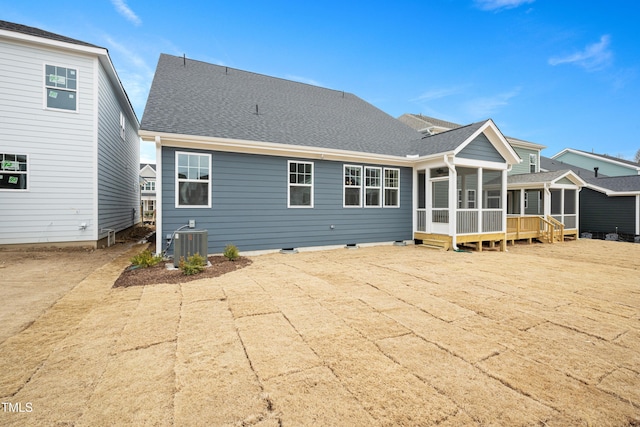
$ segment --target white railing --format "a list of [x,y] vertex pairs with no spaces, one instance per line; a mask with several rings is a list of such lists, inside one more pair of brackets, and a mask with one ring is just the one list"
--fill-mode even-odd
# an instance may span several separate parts
[[501,209],[493,210],[483,210],[482,215],[482,231],[486,233],[487,232],[503,232],[503,224],[502,220],[503,216],[503,212]]
[[448,223],[449,221],[449,210],[447,209],[433,209],[432,212],[432,222],[435,223]]
[[418,209],[417,212],[417,219],[416,230],[420,232],[426,232],[426,228],[427,214],[426,209]]
[[478,210],[457,210],[457,220],[456,229],[458,234],[478,233]]

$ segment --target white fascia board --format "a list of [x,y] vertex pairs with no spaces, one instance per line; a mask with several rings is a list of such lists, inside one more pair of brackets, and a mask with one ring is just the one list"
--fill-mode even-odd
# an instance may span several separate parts
[[498,163],[494,162],[471,159],[458,157],[454,157],[453,161],[452,163],[456,166],[489,169],[500,170],[504,170],[508,169],[509,165],[505,163]]
[[540,151],[548,147],[545,146],[540,144],[539,144],[521,140],[514,138],[505,136],[506,140],[513,146],[516,146],[524,148],[537,150]]
[[493,121],[489,119],[475,132],[454,150],[454,154],[456,155],[460,152],[479,135],[487,130],[490,131],[486,134],[485,134],[494,147],[507,162],[509,164],[517,164],[522,162],[522,160],[504,136],[499,130]]
[[345,161],[361,163],[369,163],[411,167],[417,160],[404,157],[325,148],[294,145],[257,141],[175,134],[153,132],[140,129],[139,134],[143,141],[155,141],[158,137],[164,147],[188,148],[241,153],[326,160]]
[[552,157],[553,160],[563,154],[568,152],[585,157],[604,162],[614,164],[618,166],[624,167],[638,171],[640,175],[640,166],[636,166],[626,163],[617,161],[613,159],[606,158],[596,154],[588,153],[581,151],[568,148],[564,150]]
[[565,173],[552,181],[552,184],[561,179],[566,178],[573,182],[576,186],[582,187],[587,186],[587,183],[583,179],[573,172],[573,171],[570,170]]

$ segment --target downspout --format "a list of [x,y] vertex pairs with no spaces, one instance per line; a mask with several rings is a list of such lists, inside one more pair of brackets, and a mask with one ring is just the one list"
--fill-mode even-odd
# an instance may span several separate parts
[[457,225],[457,210],[455,201],[457,200],[457,197],[450,196],[453,194],[457,196],[456,186],[457,180],[457,174],[454,166],[449,160],[447,155],[444,155],[443,157],[445,165],[447,166],[450,172],[449,175],[449,212],[451,213],[452,209],[451,205],[453,205],[453,211],[455,214],[449,216],[450,226],[450,230],[453,230],[452,235],[452,248],[455,252],[458,250],[457,243],[457,231],[456,233]]
[[162,253],[163,241],[163,236],[162,221],[163,217],[162,212],[163,212],[162,205],[163,200],[162,193],[163,189],[162,180],[162,142],[160,136],[155,136],[156,160],[156,219],[155,223],[156,229],[156,255]]

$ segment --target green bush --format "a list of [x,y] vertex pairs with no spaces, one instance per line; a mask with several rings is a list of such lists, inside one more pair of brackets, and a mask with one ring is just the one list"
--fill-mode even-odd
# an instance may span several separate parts
[[148,249],[136,255],[129,260],[135,266],[141,268],[145,268],[156,265],[162,261],[162,256],[160,255],[154,256]]
[[197,274],[203,271],[207,263],[206,258],[202,256],[198,253],[196,253],[185,260],[184,257],[181,257],[179,264],[180,269],[184,275],[192,275]]
[[223,252],[223,254],[228,260],[232,261],[236,260],[239,256],[239,251],[237,247],[235,245],[231,244],[227,244]]

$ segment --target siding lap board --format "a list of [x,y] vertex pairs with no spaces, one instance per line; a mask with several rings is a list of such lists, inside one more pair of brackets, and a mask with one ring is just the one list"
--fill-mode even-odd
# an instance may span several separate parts
[[[212,152],[212,171],[211,208],[175,208],[175,152],[187,150],[164,147],[162,151],[163,231],[165,235],[188,223],[189,219],[196,219],[196,229],[208,229],[210,254],[221,252],[226,244],[233,243],[243,250],[258,250],[390,241],[412,239],[412,173],[410,168],[400,168],[400,208],[343,208],[343,162],[314,160],[314,208],[287,208],[288,174],[287,161],[291,158],[220,152]],[[188,150],[189,152],[210,153],[206,151]]]
[[470,143],[458,153],[458,157],[466,158],[470,159],[488,161],[500,163],[504,163],[505,159],[500,154],[484,134],[480,134]]

